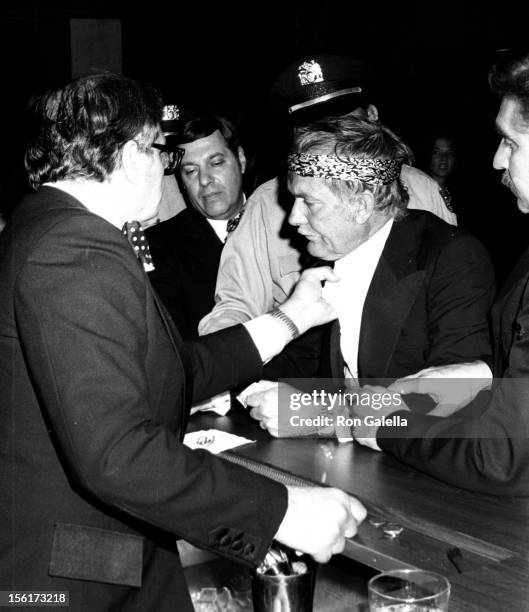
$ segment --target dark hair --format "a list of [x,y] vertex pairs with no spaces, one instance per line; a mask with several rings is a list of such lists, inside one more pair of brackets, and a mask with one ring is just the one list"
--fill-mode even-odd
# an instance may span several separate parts
[[35,97],[30,107],[32,132],[26,149],[25,164],[31,186],[36,189],[43,183],[83,177],[102,182],[113,172],[120,159],[121,149],[130,140],[137,139],[139,147],[146,148],[155,135],[162,118],[162,101],[157,91],[149,85],[142,85],[125,76],[109,73],[100,73],[79,78],[62,87]]
[[506,96],[514,98],[518,101],[522,117],[525,122],[529,123],[529,53],[520,54],[506,53],[505,57],[493,65],[489,73],[489,83],[493,92],[501,96]]
[[[392,159],[402,164],[412,164],[413,156],[408,146],[388,128],[378,122],[371,122],[349,115],[348,116],[326,119],[297,130],[294,137],[293,150],[299,153],[332,154],[343,160],[359,157],[371,159]],[[354,195],[365,189],[374,193],[377,210],[391,213],[396,219],[404,216],[410,196],[398,176],[394,181],[388,184],[371,185],[358,180],[324,179],[338,196],[343,196],[346,191]]]
[[233,123],[229,120],[223,117],[215,115],[207,115],[193,118],[185,122],[181,127],[178,134],[177,139],[178,144],[183,144],[190,143],[201,138],[206,138],[218,130],[224,138],[229,148],[238,160],[238,150],[241,145],[237,131]]

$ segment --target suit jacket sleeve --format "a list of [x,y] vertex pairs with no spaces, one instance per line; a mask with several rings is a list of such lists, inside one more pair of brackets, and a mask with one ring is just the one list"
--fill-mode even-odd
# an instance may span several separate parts
[[480,359],[491,365],[491,356],[490,333],[487,317],[494,297],[495,288],[493,267],[487,252],[478,240],[468,234],[459,234],[448,242],[437,258],[427,290],[427,321],[430,349],[424,367],[478,360]]
[[496,381],[491,392],[489,404],[484,414],[479,419],[472,421],[461,420],[456,417],[440,418],[406,412],[395,413],[408,420],[408,427],[382,427],[377,434],[377,441],[381,448],[406,463],[433,476],[462,488],[500,495],[529,495],[529,357],[529,293],[526,287],[517,319],[521,331],[511,347],[507,369],[502,378]]
[[186,359],[191,371],[188,384],[192,385],[192,404],[209,398],[221,392],[245,386],[262,377],[262,360],[257,349],[245,327],[241,325],[237,325],[202,337],[196,341],[187,341],[182,349],[182,357]]
[[[14,302],[17,327],[27,363],[52,438],[74,488],[101,501],[111,511],[116,509],[203,546],[248,563],[257,563],[266,552],[287,508],[286,489],[281,485],[227,463],[204,451],[191,451],[179,441],[178,426],[185,408],[182,404],[183,369],[176,353],[172,350],[152,300],[150,287],[130,248],[117,229],[97,217],[85,212],[72,214],[54,225],[35,245],[18,278]],[[215,338],[195,353],[196,370],[203,370],[199,386],[219,383],[222,374],[205,375],[213,360],[218,363]],[[230,358],[240,363],[241,342],[250,342],[247,332],[239,329],[231,345],[239,348]],[[164,393],[164,384],[174,393]],[[163,358],[156,360],[157,350]]]

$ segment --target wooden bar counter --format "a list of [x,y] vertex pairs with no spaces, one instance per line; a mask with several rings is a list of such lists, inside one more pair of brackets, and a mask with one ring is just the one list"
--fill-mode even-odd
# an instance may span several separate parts
[[[324,484],[337,487],[355,496],[365,504],[369,514],[356,537],[348,542],[344,554],[357,562],[380,571],[410,567],[433,570],[445,575],[452,585],[450,612],[529,612],[529,498],[506,498],[468,492],[445,484],[406,466],[389,456],[351,443],[341,444],[327,439],[275,439],[257,425],[241,407],[235,407],[224,418],[206,412],[191,418],[188,431],[203,429],[220,429],[257,441],[226,452],[222,456],[288,484]],[[403,529],[399,536],[392,538],[383,532],[388,523],[395,523]]]

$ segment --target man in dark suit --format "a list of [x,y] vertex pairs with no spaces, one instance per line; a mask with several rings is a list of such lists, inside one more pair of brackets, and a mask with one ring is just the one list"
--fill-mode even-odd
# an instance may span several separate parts
[[[396,381],[391,389],[403,393],[426,393],[435,398],[440,407],[450,407],[451,416],[444,418],[428,415],[420,415],[392,406],[383,409],[383,415],[407,419],[407,427],[384,426],[356,432],[374,448],[390,453],[402,461],[434,476],[462,488],[502,495],[529,495],[529,253],[525,252],[498,297],[492,312],[494,343],[494,382],[485,403],[485,411],[479,419],[465,423],[459,417],[458,408],[484,399],[474,398],[479,390],[490,385],[491,380],[475,380],[475,370],[480,364],[474,363],[435,368],[418,376]],[[502,97],[496,123],[501,140],[494,158],[494,168],[503,171],[502,182],[515,194],[520,212],[529,213],[529,54],[507,57],[491,68],[490,79],[492,89]],[[458,384],[462,377],[466,384]]]
[[[397,378],[434,365],[491,359],[487,317],[494,291],[492,267],[486,252],[477,239],[423,211],[406,210],[408,196],[399,179],[400,166],[410,160],[409,148],[385,126],[349,116],[316,122],[297,132],[288,164],[288,187],[295,199],[288,221],[307,239],[308,254],[325,261],[332,261],[340,282],[324,286],[323,293],[338,311],[338,321],[326,329],[318,373],[320,377],[364,379]],[[255,407],[253,414],[277,433],[275,389],[248,399]],[[490,371],[484,366],[486,376]]]
[[182,122],[174,137],[184,152],[179,171],[180,184],[186,196],[188,207],[170,219],[145,230],[155,267],[149,274],[149,278],[185,339],[198,338],[198,323],[213,307],[216,280],[222,249],[229,232],[234,230],[244,210],[245,200],[243,189],[243,178],[246,167],[246,157],[233,123],[224,118],[216,116],[197,116]]
[[0,519],[0,591],[69,591],[70,610],[95,612],[192,610],[174,541],[177,536],[251,566],[262,561],[273,538],[324,561],[344,547],[344,536],[353,534],[366,511],[353,499],[334,489],[286,487],[223,461],[204,451],[191,451],[181,443],[191,400],[259,377],[263,361],[277,353],[289,338],[333,316],[332,309],[321,297],[321,280],[332,278],[332,272],[323,268],[304,277],[288,304],[265,317],[185,345],[149,283],[141,264],[151,263],[139,225],[156,215],[164,171],[173,172],[178,158],[160,132],[161,104],[157,93],[123,76],[106,73],[82,78],[36,99],[36,131],[28,146],[25,162],[31,184],[38,192],[24,199],[12,216],[0,239]]

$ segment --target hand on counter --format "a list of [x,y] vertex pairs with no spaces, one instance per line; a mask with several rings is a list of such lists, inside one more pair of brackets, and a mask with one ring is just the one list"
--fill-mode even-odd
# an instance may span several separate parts
[[317,403],[305,401],[294,410],[292,406],[292,400],[302,395],[298,389],[284,382],[277,383],[267,382],[269,387],[250,394],[245,398],[246,405],[250,408],[250,415],[259,422],[260,427],[267,430],[273,436],[279,438],[292,438],[308,436],[315,436],[327,438],[334,438],[336,433],[335,413],[330,408]]
[[471,402],[480,391],[489,388],[492,381],[492,374],[488,365],[482,361],[471,362],[426,368],[414,374],[395,381],[388,389],[403,394],[417,393],[430,395],[437,405],[429,414],[433,416],[447,417],[456,412]]
[[351,406],[350,411],[351,416],[356,417],[359,424],[352,427],[352,433],[355,441],[374,450],[381,451],[376,439],[377,431],[384,419],[397,411],[409,409],[403,399],[396,391],[391,392],[391,388],[387,388],[376,386],[366,385],[361,388],[361,393],[363,400],[370,397],[370,400]]
[[250,408],[250,416],[259,422],[260,427],[267,430],[273,437],[279,437],[278,390],[278,382],[274,383],[270,382],[270,388],[252,393],[246,397],[246,403]]
[[333,555],[343,551],[345,544],[345,539],[352,537],[356,534],[359,524],[365,519],[367,512],[363,505],[356,499],[337,489],[316,487],[298,487],[288,486],[288,508],[275,538],[279,542],[296,550],[309,554],[318,562],[322,563],[327,562]]

